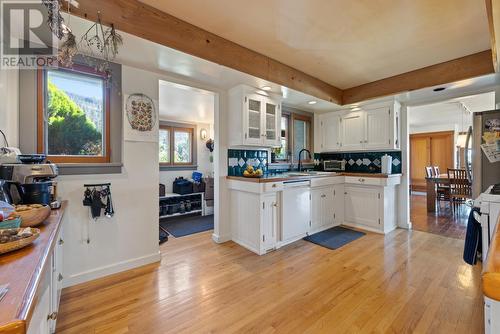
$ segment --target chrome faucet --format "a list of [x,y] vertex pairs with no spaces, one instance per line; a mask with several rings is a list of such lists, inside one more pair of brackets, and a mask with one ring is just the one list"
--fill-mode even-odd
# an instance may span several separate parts
[[304,148],[305,149],[300,150],[299,154],[298,155],[298,171],[301,172],[302,170],[302,162],[301,155],[302,157],[302,152],[304,152],[304,151],[308,153],[309,159],[312,159],[312,156],[310,151]]

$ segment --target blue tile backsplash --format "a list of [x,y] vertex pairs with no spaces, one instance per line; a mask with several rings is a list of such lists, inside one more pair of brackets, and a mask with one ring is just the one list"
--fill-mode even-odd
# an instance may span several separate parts
[[256,169],[261,168],[265,174],[267,172],[268,154],[268,150],[251,150],[229,149],[228,152],[228,176],[242,176],[244,171],[248,165],[252,165]]
[[400,174],[402,169],[402,160],[400,151],[390,151],[386,152],[355,152],[327,153],[315,154],[315,159],[324,160],[346,160],[346,172],[381,173],[381,157],[386,154],[392,157],[392,174]]

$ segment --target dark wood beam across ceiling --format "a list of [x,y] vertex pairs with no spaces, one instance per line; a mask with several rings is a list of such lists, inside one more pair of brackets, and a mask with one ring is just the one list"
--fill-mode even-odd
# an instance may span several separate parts
[[462,80],[489,74],[494,72],[492,51],[488,50],[402,74],[343,90],[287,65],[209,32],[136,0],[79,0],[79,8],[72,8],[72,14],[91,20],[96,20],[99,11],[103,24],[113,24],[116,29],[186,53],[254,76],[308,94],[317,98],[341,105],[354,103],[376,98]]

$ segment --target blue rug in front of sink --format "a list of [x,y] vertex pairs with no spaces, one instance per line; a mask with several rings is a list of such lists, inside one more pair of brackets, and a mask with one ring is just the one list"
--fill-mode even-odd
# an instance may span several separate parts
[[365,233],[353,230],[339,226],[336,226],[331,228],[314,234],[303,238],[305,240],[330,249],[336,249],[341,247],[348,243],[357,239],[365,235]]

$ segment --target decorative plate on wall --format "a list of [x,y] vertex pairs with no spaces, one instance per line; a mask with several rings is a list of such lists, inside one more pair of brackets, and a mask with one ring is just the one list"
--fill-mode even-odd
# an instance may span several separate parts
[[156,123],[156,116],[155,107],[154,103],[151,98],[143,94],[137,93],[129,96],[126,103],[126,109],[128,121],[132,129],[143,132],[152,131]]

